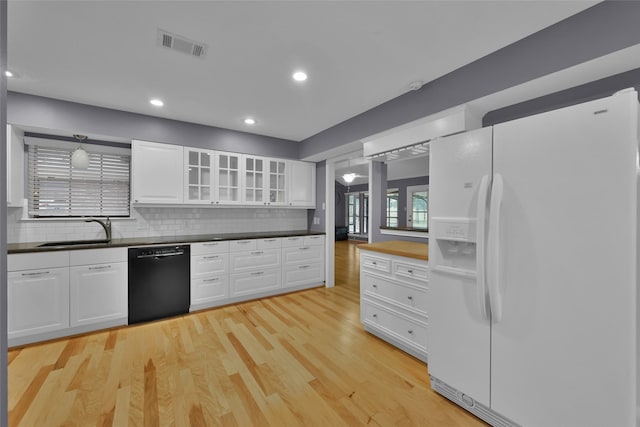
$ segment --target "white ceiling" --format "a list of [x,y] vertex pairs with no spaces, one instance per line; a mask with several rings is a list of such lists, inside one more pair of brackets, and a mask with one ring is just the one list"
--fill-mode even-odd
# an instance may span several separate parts
[[[9,0],[8,17],[8,67],[19,76],[8,80],[9,90],[295,140],[302,140],[408,91],[409,82],[434,79],[597,3],[593,1],[295,1],[68,1]],[[157,46],[156,40],[159,28],[209,45],[205,58],[195,58]],[[291,80],[290,75],[297,68],[307,70],[310,79],[302,85]],[[147,103],[153,96],[163,99],[166,105],[160,110]],[[259,122],[250,128],[241,121],[250,114]]]

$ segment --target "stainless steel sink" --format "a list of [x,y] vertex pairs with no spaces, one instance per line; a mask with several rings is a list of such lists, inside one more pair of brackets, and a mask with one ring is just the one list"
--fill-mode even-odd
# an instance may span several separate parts
[[38,245],[38,247],[57,247],[70,246],[87,245],[91,245],[104,244],[109,243],[109,240],[101,239],[103,240],[81,240],[69,241],[49,242]]

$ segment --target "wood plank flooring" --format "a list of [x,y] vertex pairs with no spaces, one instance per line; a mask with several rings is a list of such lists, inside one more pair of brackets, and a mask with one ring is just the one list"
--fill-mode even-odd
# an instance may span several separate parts
[[9,426],[15,426],[283,426],[486,426],[483,422],[431,391],[426,365],[365,332],[359,321],[358,253],[354,244],[344,241],[336,244],[336,288],[320,288],[196,313],[165,320],[9,350]]

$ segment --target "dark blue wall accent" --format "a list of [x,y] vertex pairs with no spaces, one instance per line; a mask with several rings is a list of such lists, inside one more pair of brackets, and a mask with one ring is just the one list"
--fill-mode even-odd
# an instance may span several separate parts
[[483,126],[488,126],[543,112],[552,110],[612,95],[614,93],[623,89],[633,87],[640,92],[640,69],[635,69],[629,71],[581,85],[496,110],[488,112],[483,118]]
[[473,62],[424,85],[420,90],[407,93],[378,106],[302,141],[299,152],[301,158],[320,153],[406,123],[552,73],[640,43],[640,2],[630,1],[605,1]]
[[65,131],[72,133],[91,133],[120,138],[143,140],[242,153],[294,159],[298,158],[298,143],[293,141],[168,119],[161,118],[71,102],[14,92],[9,92],[7,97],[8,115],[7,121],[13,124]]

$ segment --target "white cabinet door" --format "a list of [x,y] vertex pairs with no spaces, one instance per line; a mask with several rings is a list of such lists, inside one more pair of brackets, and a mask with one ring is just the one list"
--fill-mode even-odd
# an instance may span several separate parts
[[271,269],[267,269],[249,272],[233,274],[230,275],[230,296],[235,297],[269,291],[281,288],[281,268],[273,268]]
[[266,181],[266,199],[267,205],[276,206],[280,206],[287,205],[287,174],[288,172],[287,161],[276,159],[267,159],[267,171],[268,177]]
[[213,200],[213,188],[214,164],[215,157],[213,151],[184,147],[184,181],[185,185],[184,192],[184,202],[190,204],[210,204]]
[[74,266],[70,267],[70,326],[73,327],[96,323],[128,317],[127,278],[127,263],[121,261],[120,263]]
[[229,294],[229,275],[215,275],[192,278],[191,283],[191,306],[210,303],[228,298]]
[[290,176],[289,181],[289,190],[288,194],[290,206],[299,207],[315,208],[316,202],[316,168],[315,163],[296,161],[289,161]]
[[242,155],[235,153],[219,152],[215,152],[215,179],[214,177],[215,187],[214,202],[217,204],[240,204],[242,200],[241,193],[242,156]]
[[8,339],[65,329],[69,327],[69,271],[67,267],[17,271],[8,273],[7,305],[8,309]]
[[133,140],[132,145],[132,199],[134,203],[169,204],[183,204],[183,146]]
[[265,194],[265,179],[266,159],[259,157],[245,155],[243,156],[244,168],[242,183],[242,198],[243,204],[252,205],[266,205],[268,200]]
[[23,140],[24,132],[11,125],[7,125],[7,190],[7,206],[12,207],[21,207],[24,196],[24,149]]

